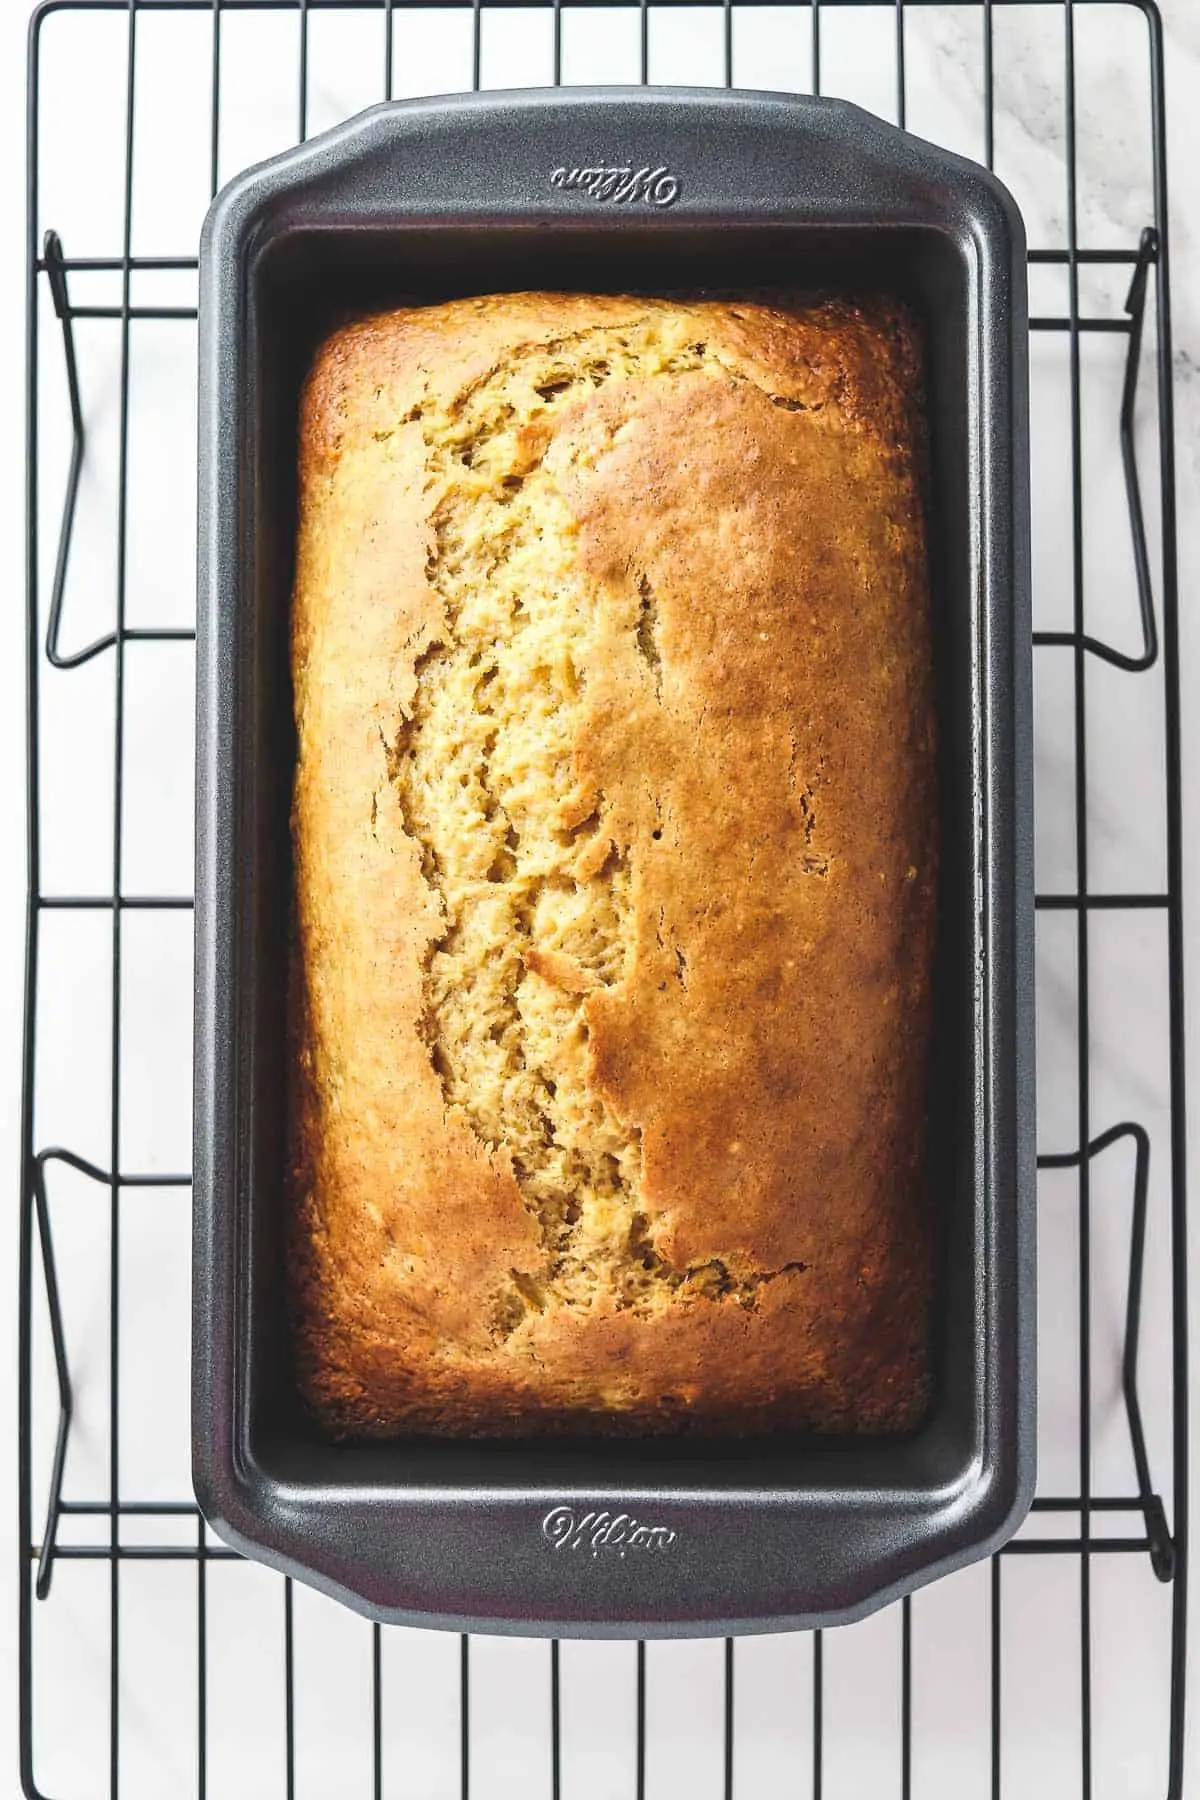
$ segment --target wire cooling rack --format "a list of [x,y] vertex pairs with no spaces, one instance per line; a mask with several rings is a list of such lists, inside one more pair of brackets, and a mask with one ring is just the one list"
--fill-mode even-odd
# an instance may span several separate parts
[[[701,4],[375,0],[50,0],[33,21],[29,83],[28,468],[29,901],[20,1278],[20,1691],[22,1782],[27,1795],[369,1796],[780,1797],[1181,1795],[1187,1545],[1179,719],[1170,329],[1162,34],[1149,0],[916,0]],[[1041,1476],[1032,1519],[1004,1553],[855,1628],[719,1644],[543,1644],[380,1629],[235,1557],[210,1536],[191,1500],[187,1469],[192,597],[196,228],[208,195],[239,167],[386,95],[553,81],[653,79],[839,92],[994,166],[1016,191],[1030,226],[1037,718]]]

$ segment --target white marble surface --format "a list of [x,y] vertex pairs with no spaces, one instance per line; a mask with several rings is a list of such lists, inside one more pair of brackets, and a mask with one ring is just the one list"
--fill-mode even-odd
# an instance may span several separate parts
[[[0,631],[0,1157],[11,1183],[0,1245],[0,1294],[14,1295],[20,992],[23,660],[21,603],[22,3],[0,13],[0,244],[0,392],[0,535],[8,578]],[[143,1497],[186,1498],[186,1220],[179,1202],[161,1194],[130,1204],[125,1219],[122,1487]],[[73,255],[119,251],[125,25],[117,14],[84,21],[63,14],[47,28],[43,223],[57,226]],[[130,622],[182,623],[191,619],[191,328],[151,327],[138,335],[131,416]],[[1077,1794],[1078,1578],[1071,1560],[1039,1557],[1006,1564],[1005,1791],[1023,1798]],[[1133,6],[1077,5],[1079,243],[1132,246],[1151,215],[1146,22]],[[1189,190],[1200,147],[1200,16],[1188,0],[1166,4],[1172,173],[1179,533],[1185,697],[1200,683],[1193,601],[1200,575],[1200,218]],[[1108,1560],[1095,1572],[1096,1795],[1131,1800],[1163,1791],[1165,1598],[1139,1557]],[[206,198],[207,19],[142,18],[135,250],[190,252]],[[1162,885],[1161,679],[1089,670],[1091,884],[1099,890]],[[1093,1128],[1135,1115],[1156,1141],[1152,1207],[1165,1204],[1164,956],[1160,919],[1093,926]],[[986,1573],[976,1570],[921,1595],[915,1618],[915,1792],[958,1797],[986,1793]],[[158,1797],[192,1792],[192,1572],[150,1567],[126,1579],[125,1793]],[[131,927],[128,948],[125,1162],[148,1169],[187,1166],[189,991],[186,920]],[[277,1665],[278,1583],[247,1568],[212,1574],[212,1789],[219,1798],[281,1791]],[[1058,6],[996,7],[997,167],[1021,201],[1035,246],[1067,243],[1063,14]],[[126,887],[189,890],[190,655],[169,651],[153,664],[131,650]],[[111,839],[111,677],[102,664],[45,682],[45,887],[104,890]],[[105,1569],[63,1564],[39,1626],[44,1692],[63,1696],[38,1722],[43,1784],[62,1796],[98,1793],[106,1698]],[[56,939],[46,999],[39,1135],[108,1161],[105,927]],[[326,1603],[297,1595],[300,1792],[332,1799],[367,1791],[367,1630]],[[1135,643],[1134,587],[1115,429],[1124,342],[1089,336],[1083,354],[1084,575],[1089,628],[1128,649]],[[828,1639],[827,1795],[899,1795],[897,1618],[888,1615]],[[767,1638],[738,1645],[737,1794],[807,1795],[809,1642]],[[92,1195],[63,1183],[63,1278],[78,1402],[67,1491],[101,1493],[106,1479],[105,1232]],[[388,1789],[434,1800],[456,1792],[454,1641],[397,1633],[386,1648]],[[487,1800],[548,1791],[546,1646],[482,1642],[475,1651],[473,1732]],[[720,1794],[720,1651],[715,1644],[651,1650],[649,1787],[653,1800]],[[111,326],[79,332],[91,443],[65,637],[76,645],[111,616],[118,362]],[[1072,603],[1067,339],[1047,333],[1034,341],[1035,606],[1039,625],[1068,626]],[[564,1651],[564,1793],[574,1800],[630,1793],[632,1650],[575,1644]],[[909,128],[980,156],[982,44],[977,8],[910,5],[907,26]],[[1074,1257],[1069,1176],[1044,1183],[1042,1492],[1077,1486]],[[1097,1490],[1126,1491],[1131,1477],[1117,1385],[1129,1174],[1117,1152],[1096,1174],[1094,1478]],[[223,173],[282,144],[294,128],[295,20],[227,19]],[[1074,1137],[1074,924],[1067,915],[1043,921],[1039,944],[1040,1147],[1070,1148]],[[1073,882],[1070,658],[1053,652],[1038,664],[1038,885],[1063,890]],[[313,16],[311,127],[317,130],[379,94],[380,21]],[[891,14],[829,7],[823,15],[823,85],[891,115],[895,98]],[[738,16],[734,74],[741,86],[808,86],[807,12],[748,10]],[[397,21],[396,92],[463,85],[467,17],[428,13]],[[563,72],[569,81],[637,78],[633,15],[567,14]],[[682,11],[653,20],[654,80],[720,80],[720,14]],[[484,34],[486,84],[550,78],[548,15],[514,12]],[[1144,1361],[1152,1455],[1166,1467],[1164,1242],[1152,1227]],[[45,544],[52,540],[66,449],[58,343],[47,331],[44,360]],[[12,1557],[0,1558],[0,1768],[15,1791]],[[15,1309],[6,1307],[13,1353],[0,1360],[0,1511],[7,1524],[15,1482]],[[1149,344],[1139,409],[1139,443],[1155,544],[1153,369]],[[1115,316],[1128,271],[1085,271],[1080,290],[1085,314]],[[1185,702],[1186,804],[1195,819],[1200,740]],[[1065,281],[1041,270],[1032,293],[1036,313],[1065,311]],[[1200,865],[1194,829],[1186,840],[1189,918],[1199,917]]]

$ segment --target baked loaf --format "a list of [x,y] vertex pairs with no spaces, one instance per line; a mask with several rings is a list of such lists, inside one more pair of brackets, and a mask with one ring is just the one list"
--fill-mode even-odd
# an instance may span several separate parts
[[299,1382],[311,1409],[336,1434],[905,1428],[920,1416],[928,1386],[930,1243],[923,1179],[936,821],[929,598],[919,481],[920,365],[912,323],[890,306],[692,302],[542,293],[494,296],[391,312],[339,329],[319,351],[301,402],[299,535],[292,646],[296,720],[291,1271]]

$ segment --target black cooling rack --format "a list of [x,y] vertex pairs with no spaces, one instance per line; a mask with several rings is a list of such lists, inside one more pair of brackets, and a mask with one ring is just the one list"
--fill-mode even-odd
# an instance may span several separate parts
[[[194,321],[195,256],[134,252],[135,108],[145,94],[144,37],[189,19],[179,53],[192,59],[201,23],[211,92],[200,146],[215,190],[235,16],[289,14],[297,52],[292,135],[309,131],[316,26],[369,27],[376,46],[361,102],[391,95],[402,43],[451,10],[463,16],[457,86],[481,85],[489,51],[531,11],[510,0],[374,0],[49,0],[33,20],[29,63],[28,426],[28,919],[20,1253],[20,1703],[22,1784],[28,1796],[74,1720],[102,1716],[105,1728],[77,1793],[234,1794],[492,1794],[503,1781],[478,1735],[478,1643],[464,1636],[454,1652],[454,1703],[424,1764],[387,1753],[389,1632],[371,1626],[359,1776],[320,1775],[297,1711],[297,1593],[280,1581],[275,1635],[258,1646],[283,1693],[260,1722],[275,1761],[232,1778],[214,1743],[212,1609],[218,1566],[239,1561],[212,1538],[189,1499],[139,1499],[122,1480],[121,1382],[156,1345],[128,1343],[119,1295],[132,1205],[142,1189],[166,1206],[187,1206],[188,1175],[128,1167],[130,1019],[122,956],[137,915],[189,912],[186,894],[129,891],[125,793],[155,746],[128,724],[130,652],[188,654],[192,627],[130,617],[127,575],[142,502],[130,468],[130,360],[146,324]],[[891,1794],[1182,1795],[1187,1555],[1186,1307],[1179,699],[1170,306],[1162,31],[1150,0],[810,0],[775,3],[780,33],[802,34],[811,87],[821,92],[826,47],[852,14],[889,33],[893,117],[906,124],[915,22],[941,9],[977,34],[979,155],[996,162],[1001,15],[1036,13],[1060,64],[1065,241],[1030,249],[1031,279],[1059,284],[1056,310],[1035,307],[1030,329],[1061,347],[1063,506],[1059,520],[1060,628],[1036,631],[1040,694],[1053,693],[1070,760],[1067,791],[1074,880],[1038,894],[1039,926],[1057,912],[1073,935],[1073,1094],[1069,1143],[1040,1155],[1043,1171],[1067,1171],[1070,1270],[1078,1481],[1066,1492],[1039,1492],[1029,1524],[992,1564],[963,1612],[985,1648],[985,1706],[967,1730],[921,1688],[939,1625],[923,1594],[901,1603],[894,1634],[895,1749],[871,1790]],[[48,153],[46,30],[110,14],[125,68],[121,235],[102,255],[75,255],[43,212],[38,186]],[[1101,14],[1139,18],[1150,136],[1144,214],[1126,240],[1092,244],[1083,230],[1077,138],[1086,78],[1079,51],[1081,20]],[[52,914],[98,926],[109,1014],[108,1153],[104,1163],[39,1133],[47,1061],[39,1042],[45,988],[62,938],[47,928]],[[1162,815],[1162,879],[1125,892],[1100,891],[1089,877],[1102,750],[1094,698],[1099,682],[1112,717],[1114,679],[1154,687],[1156,790],[1137,799]],[[1095,949],[1110,916],[1153,921],[1160,964],[1160,1097],[1098,1116],[1093,1024],[1111,961]],[[1116,337],[1123,370],[1109,428],[1119,448],[1138,639],[1125,648],[1084,607],[1094,509],[1086,481],[1083,396],[1089,339]],[[111,623],[65,650],[67,597],[100,576],[70,560],[91,449],[82,321],[117,335],[113,496],[116,511]],[[171,1692],[193,1742],[171,1787],[142,1780],[134,1746],[145,1699],[128,1666],[128,1584],[136,1567],[142,1581],[187,1578],[171,1600],[192,1647]],[[101,891],[66,893],[44,886],[43,838],[61,828],[43,770],[61,752],[111,762],[110,877]],[[56,1269],[87,1229],[96,1289],[82,1304],[104,1312],[106,1481],[74,1498],[72,1323]],[[817,1633],[803,1647],[803,1687],[785,1693],[786,1711],[802,1718],[803,1751],[772,1790],[827,1800],[864,1790],[844,1784],[847,1710],[828,1704],[833,1637]],[[762,1793],[745,1734],[765,1730],[751,1646],[727,1642],[706,1693],[712,1751],[706,1794]],[[675,9],[669,0],[621,0],[604,17],[634,27],[631,79],[657,78],[656,32],[665,14],[706,33],[726,85],[738,80],[744,0]],[[570,1797],[571,1650],[552,1643],[538,1666],[549,1691],[519,1779],[522,1792]],[[631,1744],[624,1794],[668,1800],[677,1792],[657,1754],[656,1645],[628,1646]],[[1139,1740],[1111,1750],[1121,1685],[1095,1686],[1113,1632],[1151,1650],[1163,1675]],[[1096,1345],[1113,1343],[1129,1482],[1102,1492],[1094,1478]],[[1095,1276],[1096,1191],[1126,1182],[1129,1229],[1119,1295]],[[72,743],[71,685],[88,665],[111,683],[112,741]],[[77,1618],[64,1570],[100,1564],[97,1641],[85,1658],[45,1648],[73,1641]],[[1068,1632],[1063,1636],[1062,1587],[1013,1606],[1013,1559],[1032,1556],[1070,1565]],[[550,46],[539,80],[564,78],[564,39],[589,0],[534,0]],[[971,1777],[933,1768],[927,1746],[957,1731]],[[1118,1607],[1097,1600],[1105,1572],[1122,1559],[1135,1568]],[[1044,1653],[1045,1718],[1030,1710],[1030,1675]],[[1144,1426],[1141,1397],[1170,1394],[1158,1431]],[[1043,1328],[1062,1319],[1043,1259]],[[877,1652],[862,1663],[862,1706],[882,1669]],[[141,298],[177,282],[190,304]],[[1139,1357],[1144,1319],[1152,1323],[1154,1366]],[[48,457],[44,441],[52,414],[61,455]],[[77,1186],[71,1207],[57,1199],[68,1176]],[[87,987],[70,1004],[96,1003]]]

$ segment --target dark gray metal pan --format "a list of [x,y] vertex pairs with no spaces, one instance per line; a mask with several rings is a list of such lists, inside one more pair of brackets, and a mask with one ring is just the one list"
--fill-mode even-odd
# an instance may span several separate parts
[[[765,94],[613,89],[490,94],[383,106],[233,182],[210,212],[201,253],[200,504],[193,1447],[196,1490],[206,1514],[227,1541],[381,1619],[477,1629],[603,1635],[750,1631],[847,1621],[997,1546],[1020,1522],[1031,1498],[1034,1466],[1034,1153],[1030,675],[1024,239],[1014,204],[989,174],[842,103]],[[905,1439],[548,1443],[400,1441],[384,1447],[331,1446],[305,1421],[291,1382],[282,1292],[284,993],[292,737],[286,637],[295,507],[297,389],[312,348],[334,318],[382,301],[510,289],[802,288],[816,285],[903,295],[924,320],[932,439],[930,491],[944,847],[931,1114],[939,1245],[936,1400],[925,1426]]]

